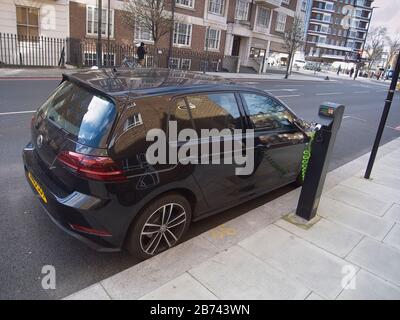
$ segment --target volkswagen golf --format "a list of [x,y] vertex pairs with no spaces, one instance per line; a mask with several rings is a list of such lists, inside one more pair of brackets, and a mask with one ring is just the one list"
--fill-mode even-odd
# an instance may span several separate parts
[[[126,247],[135,256],[146,259],[174,246],[181,241],[192,222],[217,213],[286,185],[300,180],[303,152],[309,142],[309,125],[298,117],[282,102],[263,91],[217,77],[183,71],[163,69],[106,69],[84,71],[71,75],[65,75],[59,85],[32,117],[30,141],[22,152],[27,181],[50,217],[60,228],[99,251],[116,251]],[[254,158],[254,167],[248,175],[237,175],[235,163],[168,163],[150,164],[145,154],[154,141],[147,140],[147,134],[155,128],[166,132],[166,143],[179,150],[184,145],[170,130],[168,122],[175,121],[178,130],[191,129],[200,134],[205,129],[229,130],[236,133],[252,129],[251,145],[244,139],[239,139],[244,152],[250,147]],[[212,142],[199,137],[193,143],[201,149]],[[222,155],[222,153],[205,155],[216,158]]]

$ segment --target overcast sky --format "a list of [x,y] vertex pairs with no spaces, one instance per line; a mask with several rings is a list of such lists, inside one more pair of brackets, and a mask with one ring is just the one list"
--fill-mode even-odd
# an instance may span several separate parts
[[400,8],[400,0],[375,0],[372,5],[380,8],[374,9],[372,21],[371,28],[382,26],[384,26],[388,28],[391,37],[395,37],[397,33],[400,38],[400,18],[399,14]]

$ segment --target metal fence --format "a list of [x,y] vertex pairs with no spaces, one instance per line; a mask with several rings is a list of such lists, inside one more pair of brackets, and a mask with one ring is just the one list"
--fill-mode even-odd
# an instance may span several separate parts
[[[173,48],[170,59],[168,56],[168,49],[157,49],[152,46],[146,47],[147,53],[145,57],[144,67],[157,67],[183,70],[202,71],[213,71],[217,72],[222,70],[222,63],[224,56],[220,54],[212,52],[194,52],[188,49],[181,49]],[[83,41],[79,39],[68,39],[67,44],[67,62],[70,64],[85,67],[90,67],[98,64],[96,49],[97,45],[95,41]],[[108,43],[104,40],[102,47],[101,65],[107,67],[118,67],[122,65],[125,57],[129,60],[137,58],[136,52],[138,48],[134,45],[120,44],[114,42]]]
[[[86,40],[70,38],[65,39],[59,38],[24,36],[6,33],[0,33],[0,66],[14,66],[51,67],[62,66],[66,63],[80,67],[102,66],[107,67],[118,67],[122,65],[125,57],[129,60],[137,57],[136,52],[138,48],[134,45],[103,41],[102,48],[101,62],[97,57],[97,43],[93,40]],[[189,49],[185,49],[173,48],[170,57],[167,49],[157,49],[152,46],[148,46],[144,64],[144,67],[157,67],[183,70],[216,72],[226,70],[223,65],[224,55],[214,52],[194,52]]]
[[17,66],[52,67],[62,65],[64,64],[66,39],[58,38],[27,36],[5,33],[0,33],[0,65]]

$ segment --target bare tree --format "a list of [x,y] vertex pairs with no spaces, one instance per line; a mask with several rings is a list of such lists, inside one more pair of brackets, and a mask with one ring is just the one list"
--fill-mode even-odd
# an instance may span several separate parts
[[284,40],[285,41],[284,46],[288,52],[288,61],[286,71],[285,79],[287,79],[291,72],[292,65],[292,61],[297,50],[303,46],[304,42],[304,30],[303,19],[298,14],[294,16],[293,24],[290,29],[285,35]]
[[386,69],[390,69],[388,68],[390,67],[394,68],[394,66],[390,66],[390,63],[395,55],[398,54],[398,53],[400,49],[400,37],[398,36],[391,38],[389,35],[387,38],[387,41],[389,49],[388,54],[388,58],[386,64]]
[[368,35],[366,41],[365,49],[364,50],[366,54],[369,61],[368,64],[368,71],[370,71],[372,67],[375,63],[377,61],[381,58],[384,51],[385,44],[387,37],[387,27],[378,27],[371,30]]
[[135,33],[135,28],[139,28],[143,31],[149,32],[154,42],[154,46],[156,50],[161,38],[173,30],[174,20],[171,13],[166,9],[170,2],[166,0],[126,0],[123,5],[122,22],[126,25]]

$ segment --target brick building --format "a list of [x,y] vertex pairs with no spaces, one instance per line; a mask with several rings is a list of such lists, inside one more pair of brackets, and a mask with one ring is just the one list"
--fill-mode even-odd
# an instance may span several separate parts
[[332,0],[328,1],[322,0],[313,1],[310,11],[310,14],[305,51],[307,59],[322,62],[330,63],[336,61],[354,61],[357,57],[357,53],[363,50],[369,27],[371,16],[373,0]]
[[[302,0],[265,0],[261,1],[247,0],[169,0],[176,1],[175,15],[177,20],[173,38],[173,48],[198,54],[207,53],[216,56],[239,56],[241,65],[261,71],[266,68],[268,57],[278,54],[285,55],[286,51],[283,46],[283,35],[291,26],[294,16],[301,8]],[[97,0],[70,0],[69,4],[70,18],[70,37],[89,41],[97,39],[97,22],[94,13]],[[135,44],[143,42],[151,47],[153,43],[150,34],[138,26],[133,31],[121,22],[121,13],[123,6],[123,1],[111,0],[110,27],[111,40],[118,43]],[[190,62],[186,59],[172,57],[171,64],[179,68],[189,68]],[[166,34],[159,42],[158,46],[165,53],[169,46],[170,35]],[[107,1],[103,0],[103,24],[105,24],[103,37],[106,37]],[[92,57],[92,53],[88,53],[85,58]],[[208,46],[206,46],[206,37],[208,33]],[[168,8],[172,7],[170,2]]]
[[[264,71],[270,58],[281,61],[286,54],[283,37],[286,31],[291,27],[294,15],[301,10],[303,0],[166,0],[168,12],[175,1],[175,15],[176,19],[173,38],[173,57],[167,64],[180,69],[192,69],[197,58],[197,69],[203,61],[204,56],[211,57],[211,63],[219,66],[218,71],[223,67],[224,56],[240,57],[232,60],[244,67],[248,67],[260,72]],[[42,36],[67,39],[66,58],[69,63],[89,66],[97,63],[96,51],[97,31],[97,0],[1,0],[0,5],[0,32],[9,32],[16,35]],[[166,58],[171,38],[168,33],[158,43],[158,50],[152,50],[153,43],[150,33],[137,25],[133,30],[123,23],[122,18],[124,0],[110,0],[110,12],[108,8],[108,0],[103,0],[102,19],[103,55],[102,62],[116,65],[121,62],[121,56],[126,54],[125,49],[130,47],[129,55],[135,51],[135,46],[144,41],[150,50],[146,63],[152,65],[155,53],[161,60]],[[56,65],[64,44],[54,53],[54,58],[50,65]],[[34,41],[28,44],[20,39],[14,39],[18,46],[20,42],[28,48],[36,46]],[[110,36],[110,44],[106,41],[109,30]],[[29,48],[25,55],[33,55]],[[21,50],[12,54],[17,57]]]

